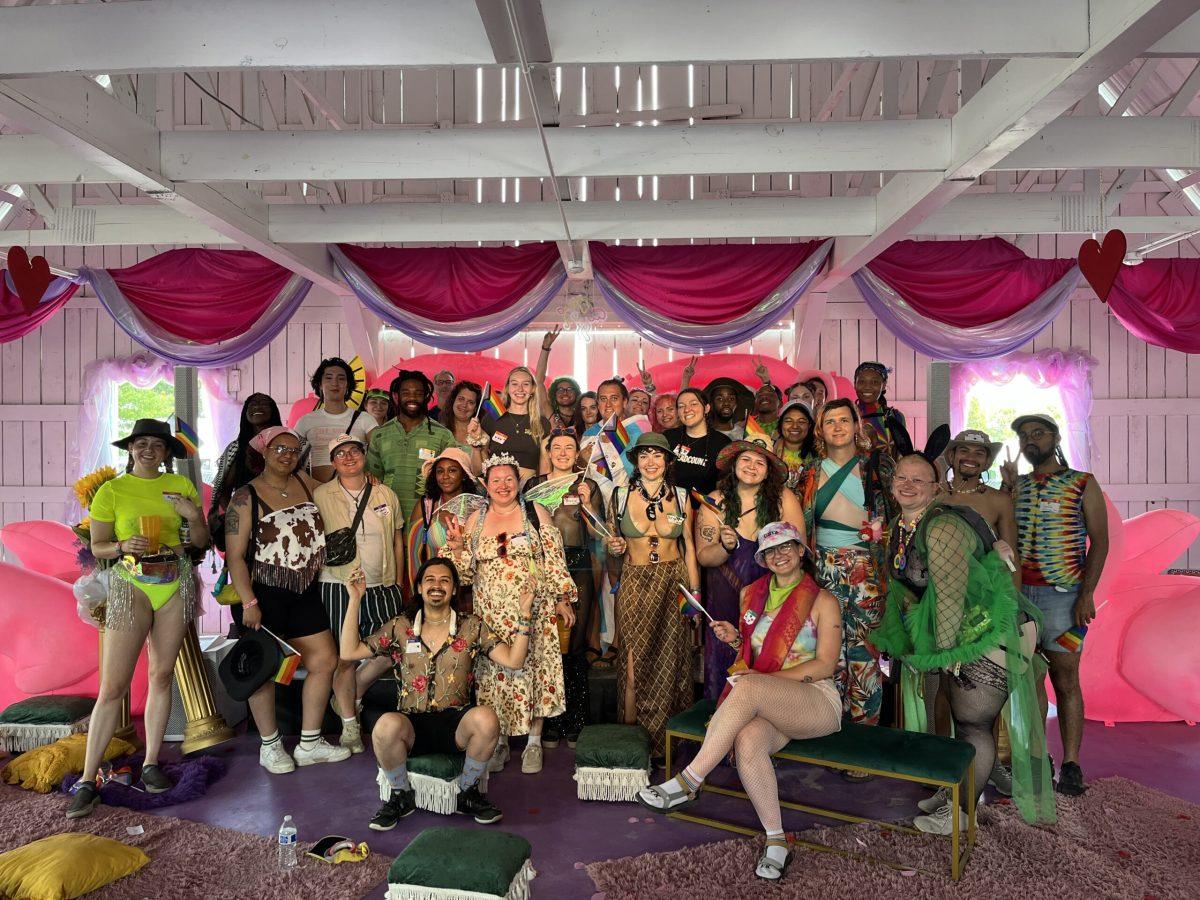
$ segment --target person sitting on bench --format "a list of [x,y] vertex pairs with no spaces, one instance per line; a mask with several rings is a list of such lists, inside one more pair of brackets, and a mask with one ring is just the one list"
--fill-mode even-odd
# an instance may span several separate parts
[[492,707],[472,705],[475,658],[483,653],[505,668],[520,669],[528,652],[533,595],[532,584],[520,595],[517,628],[512,644],[503,643],[476,615],[459,616],[454,607],[460,588],[456,566],[447,558],[435,557],[422,564],[415,580],[417,606],[390,620],[364,641],[359,639],[359,608],[366,585],[361,569],[352,574],[348,586],[349,601],[341,632],[340,651],[342,660],[355,661],[380,656],[390,659],[399,688],[399,711],[382,715],[371,733],[374,753],[392,788],[392,794],[368,825],[373,830],[387,831],[415,810],[415,792],[410,786],[407,768],[409,756],[465,751],[457,812],[473,816],[481,825],[497,823],[503,816],[480,789],[480,779],[499,737],[499,721]]
[[694,802],[706,776],[734,749],[738,773],[766,833],[767,847],[755,870],[758,877],[777,881],[786,871],[790,858],[784,833],[776,779],[771,757],[791,740],[821,737],[841,730],[842,700],[833,677],[840,661],[842,616],[837,600],[801,569],[805,549],[801,532],[788,522],[766,524],[760,533],[756,561],[771,572],[741,590],[739,627],[724,621],[711,625],[717,638],[733,646],[739,654],[697,756],[675,779],[639,791],[640,804],[656,811],[679,810]]

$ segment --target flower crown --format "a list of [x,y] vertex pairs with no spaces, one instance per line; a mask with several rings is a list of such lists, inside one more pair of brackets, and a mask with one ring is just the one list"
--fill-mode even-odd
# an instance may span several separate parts
[[518,460],[512,454],[505,452],[506,453],[495,454],[489,457],[482,463],[481,473],[485,478],[490,468],[499,465],[511,465],[519,471],[520,467]]

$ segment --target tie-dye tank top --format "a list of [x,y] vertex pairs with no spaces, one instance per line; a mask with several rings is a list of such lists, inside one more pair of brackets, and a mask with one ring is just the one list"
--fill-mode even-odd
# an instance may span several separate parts
[[1083,513],[1083,495],[1090,475],[1068,468],[1053,474],[1025,474],[1018,478],[1018,495],[1015,506],[1024,584],[1070,587],[1082,583],[1087,534]]

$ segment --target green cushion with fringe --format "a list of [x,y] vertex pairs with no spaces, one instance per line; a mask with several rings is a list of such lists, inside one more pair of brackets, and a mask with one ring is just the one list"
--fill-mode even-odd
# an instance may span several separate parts
[[461,774],[464,762],[464,753],[435,753],[410,758],[407,763],[409,773],[436,778],[447,781],[455,779]]
[[639,725],[602,724],[586,726],[581,730],[576,748],[576,767],[648,769],[650,759],[650,737],[646,729]]
[[423,830],[392,863],[388,873],[389,897],[418,896],[438,896],[438,891],[457,892],[446,896],[480,895],[490,897],[528,896],[528,879],[533,873],[527,866],[531,853],[531,844],[524,838],[504,831],[435,827]]
[[0,724],[51,725],[62,725],[72,723],[91,714],[96,698],[74,695],[45,695],[25,699],[12,704],[0,713]]

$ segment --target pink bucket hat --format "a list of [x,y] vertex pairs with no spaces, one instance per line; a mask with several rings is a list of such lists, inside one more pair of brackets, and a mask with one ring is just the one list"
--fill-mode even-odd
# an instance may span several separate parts
[[447,447],[434,459],[425,461],[422,466],[422,477],[426,479],[430,478],[434,467],[439,460],[447,459],[458,463],[464,473],[465,478],[474,485],[476,478],[472,468],[470,456],[460,448],[454,447]]
[[798,529],[789,522],[777,522],[768,524],[761,529],[758,542],[758,547],[754,557],[759,566],[766,568],[764,557],[767,550],[789,542],[797,542],[801,556],[805,550],[803,537]]
[[269,426],[261,431],[251,439],[250,446],[261,454],[265,456],[266,450],[275,439],[283,434],[289,434],[293,436],[303,445],[304,441],[303,437],[293,429],[283,426]]

